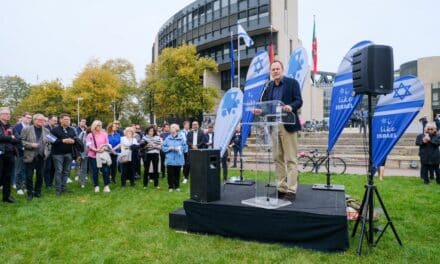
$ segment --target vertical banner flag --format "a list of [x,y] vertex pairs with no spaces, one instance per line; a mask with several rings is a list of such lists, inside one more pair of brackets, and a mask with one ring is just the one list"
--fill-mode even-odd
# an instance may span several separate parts
[[414,76],[403,76],[394,81],[394,90],[390,94],[381,96],[376,106],[372,122],[372,157],[373,165],[377,168],[385,161],[387,156],[391,151],[402,135],[423,106],[425,96],[423,83]]
[[231,31],[231,36],[229,50],[230,62],[230,66],[231,84],[231,89],[233,86],[235,74],[235,55],[233,41],[232,33]]
[[221,101],[219,105],[215,122],[214,139],[214,149],[220,149],[220,154],[222,158],[228,146],[235,131],[235,129],[239,123],[242,116],[243,102],[243,94],[241,90],[237,88],[231,88],[226,92]]
[[274,51],[274,44],[272,43],[270,44],[269,45],[269,61],[271,65],[274,61],[275,56]]
[[334,146],[344,127],[356,107],[362,99],[362,95],[353,96],[352,64],[352,57],[354,53],[374,43],[370,41],[362,41],[353,46],[344,57],[338,69],[333,86],[330,107],[329,127],[328,150],[329,153]]
[[302,47],[295,49],[291,55],[288,66],[287,76],[288,76],[297,80],[300,85],[301,92],[303,90],[304,84],[305,79],[308,71],[308,61],[307,54],[306,50]]
[[[249,67],[247,74],[244,90],[244,96],[243,103],[244,105],[255,102],[259,102],[264,88],[267,83],[269,79],[270,66],[268,53],[265,51],[260,51],[253,59]],[[244,147],[251,128],[249,125],[242,125],[242,146]],[[244,109],[243,114],[242,122],[247,123],[252,122],[255,116],[248,110]]]
[[313,29],[312,46],[312,51],[313,69],[313,76],[315,76],[317,71],[318,56],[317,51],[317,44],[318,46],[317,40],[315,28],[316,27],[315,22],[315,16],[314,18]]
[[244,41],[246,46],[249,47],[253,45],[254,43],[253,41],[247,33],[239,23],[237,25],[237,33],[239,38],[243,38]]

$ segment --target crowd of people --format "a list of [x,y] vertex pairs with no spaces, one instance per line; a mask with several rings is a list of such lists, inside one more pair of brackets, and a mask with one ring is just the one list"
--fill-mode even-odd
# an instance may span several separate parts
[[[25,195],[28,201],[41,197],[43,186],[49,191],[54,188],[57,197],[73,191],[67,185],[77,180],[81,188],[86,188],[89,177],[95,193],[102,191],[106,193],[111,192],[111,185],[120,182],[121,187],[126,187],[127,181],[134,187],[141,178],[141,165],[144,169],[142,183],[145,190],[151,182],[154,188],[159,189],[159,179],[167,177],[169,192],[180,191],[180,184],[186,184],[190,176],[190,166],[189,149],[214,148],[214,124],[209,123],[206,130],[200,130],[198,121],[184,121],[182,129],[176,124],[151,125],[142,131],[140,125],[134,124],[123,129],[119,121],[110,122],[105,129],[101,120],[94,120],[89,128],[86,119],[81,119],[78,125],[74,127],[68,114],[45,116],[41,114],[24,113],[15,124],[11,124],[11,113],[9,108],[3,106],[0,110],[0,183],[3,193],[3,202],[12,203],[16,201],[11,195],[11,188],[16,189],[17,195]],[[238,126],[230,145],[234,152],[234,162],[233,167],[237,167],[237,158],[240,154],[241,144],[240,127]],[[222,158],[223,178],[227,180],[227,170],[228,150]],[[99,184],[102,175],[103,185]],[[182,171],[184,180],[180,180]],[[73,173],[74,180],[70,179]]]

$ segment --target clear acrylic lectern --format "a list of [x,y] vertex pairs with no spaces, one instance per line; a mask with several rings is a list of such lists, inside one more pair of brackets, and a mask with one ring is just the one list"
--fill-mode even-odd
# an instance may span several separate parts
[[277,185],[277,176],[275,170],[275,157],[278,152],[280,145],[278,134],[280,125],[293,125],[296,121],[295,115],[291,112],[284,112],[283,109],[284,104],[280,101],[276,101],[255,102],[244,104],[244,111],[249,111],[255,114],[253,122],[242,124],[251,126],[251,133],[256,142],[248,141],[248,147],[254,147],[254,157],[248,157],[248,163],[252,160],[255,164],[255,197],[242,201],[242,203],[247,205],[269,209],[275,209],[292,203],[278,198]]

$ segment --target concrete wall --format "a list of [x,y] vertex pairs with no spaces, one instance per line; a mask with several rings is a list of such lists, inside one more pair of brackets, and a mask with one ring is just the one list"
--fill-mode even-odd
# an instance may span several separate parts
[[287,12],[284,5],[286,1],[282,0],[271,0],[271,6],[270,13],[271,21],[274,32],[278,32],[278,42],[277,46],[278,52],[278,59],[283,62],[284,65],[288,65],[289,60],[291,51],[291,42],[292,44],[292,51],[299,46],[298,35],[298,0],[287,0]]
[[417,77],[423,82],[425,91],[425,103],[418,116],[414,120],[406,132],[415,132],[419,133],[422,131],[422,127],[418,120],[425,115],[426,115],[429,121],[433,121],[434,118],[432,108],[432,95],[431,84],[440,82],[440,56],[429,57],[421,58],[417,60]]

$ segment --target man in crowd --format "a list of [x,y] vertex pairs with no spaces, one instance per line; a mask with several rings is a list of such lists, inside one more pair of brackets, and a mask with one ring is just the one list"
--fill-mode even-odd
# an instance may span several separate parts
[[[44,172],[44,179],[46,188],[50,189],[53,185],[55,172],[55,167],[54,165],[52,153],[49,153],[49,155],[46,159],[45,161]],[[55,115],[50,115],[48,118],[47,124],[45,126],[46,129],[51,133],[54,128],[58,125],[58,117]]]
[[190,150],[194,150],[207,148],[206,147],[206,142],[207,144],[206,138],[203,132],[199,127],[199,123],[197,121],[193,121],[192,124],[192,129],[188,134],[187,139],[187,143],[189,147]]
[[115,120],[114,123],[116,126],[117,127],[117,131],[120,135],[122,138],[124,135],[124,133],[122,129],[121,130],[121,125],[119,120]]
[[[296,198],[296,193],[298,185],[297,154],[297,133],[301,128],[299,121],[294,124],[288,124],[280,125],[278,131],[278,135],[273,135],[280,145],[274,152],[275,166],[276,172],[278,179],[277,188],[280,197],[293,202]],[[300,90],[299,83],[294,79],[288,78],[283,75],[284,70],[283,65],[280,61],[275,60],[271,65],[270,70],[272,80],[264,91],[262,96],[261,101],[268,101],[275,100],[282,101],[284,105],[281,110],[287,114],[283,118],[283,122],[287,123],[299,120],[297,112],[301,107],[303,103]],[[254,114],[261,114],[261,111]]]
[[[27,197],[28,201],[32,200],[34,196],[37,197],[41,197],[41,191],[43,183],[43,178],[45,157],[49,156],[49,148],[47,135],[50,133],[44,126],[46,118],[41,114],[35,114],[33,118],[33,125],[24,128],[21,133],[21,137],[24,148],[23,162],[26,169],[26,179]],[[36,175],[35,189],[33,185],[33,180],[34,170]]]
[[3,191],[3,202],[10,203],[14,203],[15,199],[10,197],[11,179],[11,173],[12,173],[15,160],[16,146],[20,141],[13,135],[12,128],[9,123],[11,116],[9,108],[3,106],[0,110],[0,185],[3,186],[2,193]]
[[[26,180],[26,176],[25,169],[23,162],[23,147],[20,142],[17,146],[17,156],[15,162],[15,175],[13,175],[12,183],[16,186],[18,195],[24,195],[24,184]],[[20,119],[20,123],[16,124],[13,129],[13,133],[16,139],[20,139],[21,133],[24,128],[29,126],[33,117],[29,113],[25,112]]]
[[77,135],[82,134],[80,133],[87,130],[87,124],[86,126],[87,120],[85,119],[81,119],[78,127],[76,127],[76,133]]
[[70,173],[70,168],[72,160],[73,145],[75,144],[75,140],[76,134],[74,130],[70,125],[70,116],[67,114],[60,114],[60,125],[56,127],[52,130],[52,134],[56,139],[52,147],[52,155],[55,167],[55,177],[56,193],[59,197],[63,192],[67,192],[67,179]]

